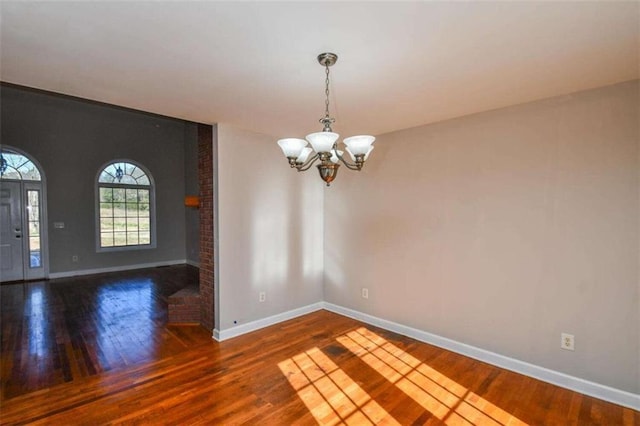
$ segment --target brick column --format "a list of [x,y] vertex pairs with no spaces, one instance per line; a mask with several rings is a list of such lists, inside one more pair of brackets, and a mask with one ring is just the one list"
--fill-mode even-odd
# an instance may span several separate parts
[[214,262],[213,205],[213,155],[212,126],[208,125],[198,124],[198,166],[200,206],[199,211],[199,221],[200,247],[199,256],[200,260],[199,283],[200,301],[201,305],[200,312],[200,324],[212,332],[214,328]]

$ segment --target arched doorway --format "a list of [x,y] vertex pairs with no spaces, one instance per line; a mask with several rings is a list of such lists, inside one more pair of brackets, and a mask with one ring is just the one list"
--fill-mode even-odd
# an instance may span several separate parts
[[43,171],[36,161],[27,154],[15,148],[4,146],[0,149],[0,282],[45,278],[48,269],[47,234],[45,184]]

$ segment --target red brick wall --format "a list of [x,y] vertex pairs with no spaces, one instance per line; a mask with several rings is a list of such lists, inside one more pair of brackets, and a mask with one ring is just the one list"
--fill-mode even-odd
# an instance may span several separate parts
[[193,286],[194,287],[189,286],[175,293],[168,298],[168,322],[171,324],[179,324],[200,323],[201,315],[201,307],[199,291],[199,287]]
[[211,125],[198,124],[198,166],[200,206],[199,210],[200,234],[200,266],[199,281],[200,303],[200,324],[212,332],[214,328],[214,285],[213,262],[214,256],[213,249],[214,245],[213,222],[213,146],[212,142],[213,130]]

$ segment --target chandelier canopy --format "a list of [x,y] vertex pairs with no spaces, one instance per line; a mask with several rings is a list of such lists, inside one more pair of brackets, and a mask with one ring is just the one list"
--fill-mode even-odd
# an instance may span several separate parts
[[[323,127],[321,132],[312,133],[306,136],[306,139],[290,138],[281,139],[277,142],[292,168],[296,168],[298,172],[308,170],[318,159],[321,163],[317,165],[321,177],[326,183],[328,187],[335,178],[341,161],[349,170],[360,171],[372,150],[375,137],[367,135],[361,135],[349,137],[343,140],[344,150],[339,149],[338,142],[339,134],[333,132],[331,126],[336,120],[329,115],[330,73],[329,67],[335,64],[338,58],[335,53],[321,53],[317,59],[319,64],[325,67],[325,115],[319,121]],[[343,156],[345,149],[354,163],[348,162]]]

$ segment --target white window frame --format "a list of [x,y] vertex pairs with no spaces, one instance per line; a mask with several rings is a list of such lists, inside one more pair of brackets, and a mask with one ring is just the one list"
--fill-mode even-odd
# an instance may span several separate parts
[[[114,159],[105,163],[100,167],[94,180],[95,188],[95,236],[96,252],[115,252],[137,250],[155,249],[157,246],[156,221],[155,182],[152,175],[146,167],[138,162],[130,159]],[[137,189],[149,189],[149,206],[150,212],[149,216],[150,222],[150,244],[142,244],[121,246],[101,247],[100,200],[100,189],[105,187],[112,188]],[[135,166],[144,172],[149,181],[149,185],[140,185],[113,183],[104,183],[98,182],[103,171],[109,166],[115,163],[128,163]]]

